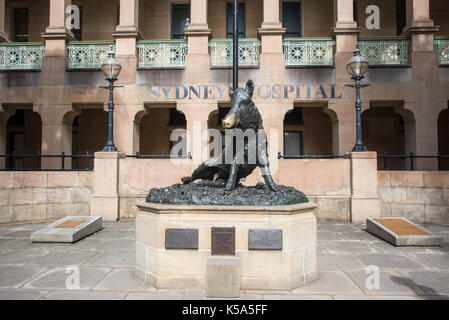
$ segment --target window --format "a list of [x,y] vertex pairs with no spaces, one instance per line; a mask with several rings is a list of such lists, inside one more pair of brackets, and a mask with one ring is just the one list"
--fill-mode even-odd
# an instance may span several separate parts
[[406,0],[396,0],[396,19],[397,35],[401,35],[406,25]]
[[185,34],[184,34],[186,26],[187,19],[190,18],[190,5],[173,5],[172,8],[172,23],[171,38],[174,39],[185,39]]
[[170,108],[169,111],[169,125],[173,126],[186,125],[186,119],[183,113],[179,112],[176,108]]
[[284,155],[289,156],[295,156],[302,155],[303,153],[303,135],[302,131],[284,131]]
[[15,8],[14,11],[14,25],[13,23],[14,28],[13,33],[14,31],[14,42],[28,42],[28,8]]
[[353,21],[358,22],[358,8],[357,3],[355,0],[353,3]]
[[301,2],[283,2],[282,13],[282,18],[283,28],[286,28],[285,37],[302,37],[302,28],[301,23],[302,25],[301,14]]
[[[75,39],[79,41],[83,40],[82,39],[82,32],[83,14],[83,9],[82,7],[78,7],[79,9],[79,20],[80,18],[79,25],[79,29],[74,28],[71,30],[74,35]],[[72,10],[71,14],[73,14],[75,12]],[[72,19],[72,24],[74,24],[74,22]]]
[[[238,20],[239,18],[238,27],[238,37],[241,38],[245,38],[245,3],[240,3],[238,9]],[[226,37],[228,38],[232,38],[233,36],[233,25],[234,27],[233,18],[233,4],[228,2],[227,7],[227,14],[226,33]]]
[[284,121],[284,125],[303,125],[303,115],[302,108],[298,107],[295,107],[285,115]]

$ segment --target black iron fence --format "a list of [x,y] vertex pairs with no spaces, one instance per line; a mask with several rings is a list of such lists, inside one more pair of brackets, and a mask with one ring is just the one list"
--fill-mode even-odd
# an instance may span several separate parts
[[[393,155],[386,153],[378,154],[378,162],[379,170],[409,170],[413,171],[416,170],[416,160],[421,159],[436,159],[438,164],[438,170],[449,170],[449,155],[444,155],[440,153],[436,155],[417,155],[413,153],[413,152],[407,155]],[[305,153],[301,155],[281,155],[281,153],[278,153],[278,159],[341,159],[345,157],[344,155],[336,155],[332,153],[328,155],[309,155]],[[399,164],[399,168],[391,168],[391,160],[399,160],[403,162],[403,165]]]
[[310,155],[306,153],[304,153],[301,155],[281,155],[280,151],[278,154],[278,159],[342,159],[346,156],[334,155],[336,154],[332,153],[328,155]]
[[[89,171],[93,170],[93,163],[94,155],[88,152],[82,155],[70,155],[63,152],[57,155],[43,155],[39,152],[35,154],[24,155],[13,152],[12,154],[0,155],[0,159],[4,158],[6,160],[5,169],[0,169],[0,171]],[[378,154],[378,158],[379,170],[399,170],[396,168],[391,168],[390,160],[399,160],[402,162],[400,170],[416,170],[416,165],[415,161],[419,159],[436,159],[438,164],[438,170],[449,170],[449,155],[443,155],[439,153],[436,155],[416,155],[413,153],[406,155],[393,155],[386,153]],[[344,159],[345,155],[336,155],[332,153],[328,155],[310,155],[306,153],[298,155],[282,155],[279,151],[277,159]],[[163,152],[159,155],[146,155],[136,152],[136,154],[130,155],[126,155],[127,158],[144,159],[192,159],[191,154],[174,156]],[[54,169],[41,169],[42,158],[56,159],[60,159],[60,168]],[[26,159],[34,159],[34,166],[28,162],[27,168],[21,168],[17,166],[18,161]],[[66,159],[78,160],[77,165],[80,168],[71,168],[67,168],[66,163]],[[404,168],[408,165],[408,169]]]
[[383,170],[388,170],[388,160],[393,159],[398,159],[405,162],[405,166],[409,162],[409,170],[414,171],[416,167],[415,160],[420,159],[437,159],[438,166],[438,170],[449,170],[449,161],[443,169],[443,162],[445,159],[449,159],[449,155],[442,155],[440,152],[436,155],[416,155],[412,152],[408,155],[392,155],[385,153],[378,155],[378,161],[383,163]]
[[174,156],[170,154],[168,154],[168,155],[163,152],[159,155],[145,155],[139,153],[139,152],[135,152],[137,153],[133,155],[126,155],[127,158],[144,159],[192,159],[190,151],[187,155],[180,155]]
[[[5,169],[0,169],[0,171],[89,171],[93,170],[92,162],[94,158],[94,155],[87,152],[83,155],[70,155],[63,152],[57,155],[44,155],[39,152],[35,154],[30,154],[26,155],[22,154],[18,154],[14,151],[10,154],[0,155],[0,159],[3,158],[6,160]],[[60,159],[60,168],[54,169],[42,169],[42,158],[55,159]],[[67,168],[66,163],[67,159],[75,160],[76,159],[82,159],[84,164],[81,168],[77,169],[73,169],[73,164],[71,168]],[[27,164],[25,168],[18,166],[19,161],[26,159],[31,159]],[[34,165],[30,162],[34,160]]]

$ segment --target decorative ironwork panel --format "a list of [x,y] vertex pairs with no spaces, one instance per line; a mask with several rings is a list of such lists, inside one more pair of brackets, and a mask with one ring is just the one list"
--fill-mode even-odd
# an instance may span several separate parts
[[[232,66],[233,62],[233,43],[232,39],[214,39],[209,42],[211,61],[211,66],[215,67],[226,66]],[[239,39],[239,66],[258,66],[259,62],[260,48],[261,44],[258,39]]]
[[335,42],[331,39],[315,39],[299,38],[297,39],[284,39],[283,44],[283,51],[285,55],[286,65],[299,65],[297,66],[306,65],[333,66],[333,49]]
[[0,45],[0,70],[37,70],[41,69],[42,63],[43,58],[45,54],[45,47],[43,44],[31,45],[16,44],[8,43],[10,44]]
[[168,40],[163,41],[149,41],[141,42],[137,45],[139,52],[139,68],[152,68],[163,67],[167,68],[180,67],[185,67],[185,58],[187,54],[187,42],[183,40]]
[[449,39],[437,39],[439,40],[435,40],[435,49],[438,53],[439,57],[439,63],[440,65],[444,65],[449,64]]
[[68,45],[69,61],[68,69],[100,69],[102,64],[106,59],[110,50],[111,45],[115,51],[115,45],[111,44],[87,43],[71,43]]
[[368,39],[360,40],[359,43],[361,53],[368,61],[370,65],[405,65],[409,64],[409,39],[399,39],[380,39],[366,40]]

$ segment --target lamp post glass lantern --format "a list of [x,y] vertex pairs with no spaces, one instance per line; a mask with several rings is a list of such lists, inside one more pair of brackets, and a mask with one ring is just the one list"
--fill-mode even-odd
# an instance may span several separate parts
[[104,73],[109,84],[108,86],[104,86],[100,87],[109,90],[108,115],[108,138],[106,146],[103,148],[103,152],[116,152],[119,150],[114,146],[113,133],[113,115],[114,105],[113,96],[114,88],[123,86],[114,86],[114,82],[116,81],[119,74],[121,70],[121,66],[120,62],[116,59],[113,47],[111,45],[110,51],[106,60],[102,63],[101,68]]
[[355,152],[359,152],[368,151],[367,147],[363,145],[362,137],[361,114],[362,103],[360,96],[360,89],[369,86],[369,84],[361,84],[361,80],[364,79],[364,75],[367,71],[369,66],[368,62],[361,54],[358,43],[355,50],[354,54],[349,61],[346,66],[347,71],[355,82],[355,84],[349,84],[345,85],[356,89],[356,100],[355,104],[356,110],[356,143],[352,151]]

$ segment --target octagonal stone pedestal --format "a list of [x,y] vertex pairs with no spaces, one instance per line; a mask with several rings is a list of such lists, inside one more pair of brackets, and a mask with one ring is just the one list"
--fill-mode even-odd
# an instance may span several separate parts
[[[317,205],[310,203],[294,205],[265,207],[245,206],[208,206],[186,205],[168,205],[145,203],[137,203],[139,212],[136,218],[136,277],[158,288],[181,288],[206,289],[206,264],[211,255],[211,227],[235,227],[235,257],[240,259],[240,289],[281,290],[291,290],[318,278],[316,249],[317,230],[316,219],[313,212]],[[249,234],[250,229],[282,229],[282,250],[249,250]],[[165,229],[198,229],[198,249],[186,249],[182,250],[165,248]]]

